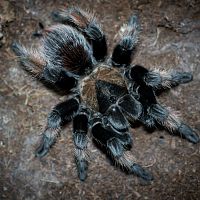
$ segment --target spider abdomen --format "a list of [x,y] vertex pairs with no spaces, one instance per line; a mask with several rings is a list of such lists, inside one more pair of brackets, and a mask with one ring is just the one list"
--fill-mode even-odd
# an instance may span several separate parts
[[105,113],[108,108],[109,107],[113,104],[115,104],[118,99],[126,94],[128,94],[128,92],[125,80],[123,78],[118,69],[112,68],[105,65],[100,65],[88,76],[81,80],[80,87],[81,98],[84,103],[92,109],[99,112],[104,113]]

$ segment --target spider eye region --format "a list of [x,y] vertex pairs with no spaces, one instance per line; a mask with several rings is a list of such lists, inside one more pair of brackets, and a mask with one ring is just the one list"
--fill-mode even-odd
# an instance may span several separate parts
[[81,81],[80,87],[81,97],[83,102],[84,102],[94,110],[103,113],[105,113],[110,106],[116,103],[118,99],[128,93],[126,84],[123,78],[118,70],[116,69],[105,66],[99,66],[88,76]]

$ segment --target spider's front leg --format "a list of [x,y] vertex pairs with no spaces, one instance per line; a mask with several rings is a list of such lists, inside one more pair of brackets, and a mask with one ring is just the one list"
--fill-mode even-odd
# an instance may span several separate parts
[[75,28],[83,34],[91,44],[93,49],[93,55],[96,59],[98,61],[103,61],[104,59],[107,54],[107,46],[105,34],[103,32],[100,25],[98,24],[96,19],[93,13],[88,12],[84,11],[79,8],[73,7],[73,8],[66,10],[54,11],[52,14],[54,20],[61,23],[70,25],[71,26]]
[[88,154],[87,147],[88,139],[87,135],[88,129],[88,121],[89,115],[86,109],[80,109],[79,113],[77,115],[73,120],[73,138],[75,146],[75,159],[77,167],[78,173],[78,175],[81,181],[83,181],[85,180],[87,176],[88,162],[89,155]]
[[72,98],[64,102],[60,103],[56,106],[55,106],[51,112],[48,117],[46,130],[43,132],[41,141],[39,146],[36,150],[36,155],[37,157],[41,157],[45,156],[48,152],[51,146],[55,143],[58,136],[61,130],[61,127],[68,122],[72,120],[74,116],[77,112],[79,108],[79,100],[75,97],[76,98]]
[[133,15],[129,20],[128,23],[122,26],[118,34],[119,40],[117,44],[114,48],[113,53],[111,59],[113,66],[118,67],[122,67],[127,66],[131,63],[132,59],[132,56],[138,42],[139,35],[140,29],[137,16]]
[[121,133],[121,135],[114,131],[105,126],[100,118],[96,118],[93,122],[92,129],[92,134],[95,140],[107,148],[107,149],[116,163],[122,167],[124,167],[131,173],[135,174],[140,177],[147,181],[149,181],[153,180],[153,178],[151,174],[150,174],[145,170],[138,164],[134,162],[133,156],[131,155],[130,151],[127,151],[127,144],[131,145],[132,141],[131,136],[127,133]]
[[91,45],[87,42],[83,35],[79,33],[76,29],[65,25],[55,25],[46,30],[46,34],[41,42],[41,46],[37,49],[28,49],[18,43],[13,42],[12,49],[19,59],[25,70],[35,77],[53,87],[67,92],[76,86],[80,75],[83,75],[87,73],[92,71],[95,60],[93,57]]
[[152,87],[154,91],[160,90],[173,87],[178,85],[181,84],[187,83],[191,81],[192,81],[193,77],[191,73],[187,72],[179,72],[174,70],[170,70],[168,71],[155,69],[153,70],[149,70],[143,67],[144,66],[134,65],[136,66],[132,66],[131,69],[127,70],[126,74],[128,78],[129,78],[135,81],[140,84],[145,84],[148,86]]
[[47,59],[46,59],[44,54],[38,50],[34,49],[28,49],[18,43],[14,42],[12,45],[12,48],[15,53],[19,58],[20,63],[23,65],[24,69],[28,72],[34,77],[42,81],[46,84],[48,84],[55,88],[60,89],[58,90],[68,91],[76,86],[77,82],[77,79],[75,75],[67,71],[66,69],[58,67],[53,67],[48,64]]

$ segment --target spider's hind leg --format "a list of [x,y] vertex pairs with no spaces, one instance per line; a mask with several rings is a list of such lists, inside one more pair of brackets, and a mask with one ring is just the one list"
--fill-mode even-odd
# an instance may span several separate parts
[[88,154],[87,148],[88,138],[87,134],[88,130],[88,114],[86,110],[81,110],[73,120],[73,138],[75,146],[75,159],[77,167],[78,173],[78,175],[81,181],[83,181],[85,180],[87,176],[88,162],[89,155]]
[[131,151],[127,151],[126,144],[128,143],[132,143],[132,140],[129,134],[125,133],[119,134],[115,132],[112,131],[114,130],[109,130],[109,127],[107,127],[102,123],[101,119],[95,119],[93,123],[92,130],[92,134],[95,140],[104,146],[105,146],[115,162],[120,166],[126,168],[129,172],[137,175],[145,180],[149,181],[153,180],[153,178],[151,174],[150,174],[146,171],[139,165],[135,163],[130,152]]
[[96,19],[93,13],[91,13],[84,11],[79,8],[73,7],[72,9],[66,10],[54,11],[52,14],[53,19],[56,21],[61,23],[70,25],[80,31],[87,39],[91,44],[93,49],[93,55],[96,59],[98,61],[103,61],[105,57],[107,54],[107,46],[105,34],[103,32],[100,25],[98,24]]
[[79,106],[79,101],[75,98],[73,98],[61,103],[60,103],[56,106],[55,106],[51,112],[48,117],[46,130],[43,132],[41,141],[39,146],[36,150],[36,155],[37,157],[41,157],[45,156],[48,152],[49,150],[56,141],[57,138],[60,132],[63,125],[72,120],[72,119],[78,110]]
[[194,144],[199,142],[200,140],[200,139],[197,133],[186,124],[174,113],[170,110],[166,108],[159,104],[154,104],[150,106],[148,112],[151,117],[159,124],[171,132],[174,132],[180,134],[180,136],[181,136]]
[[118,34],[119,40],[117,44],[114,48],[111,60],[112,60],[112,64],[117,67],[120,67],[127,66],[130,64],[132,60],[132,56],[138,42],[140,29],[137,16],[133,15],[134,16],[131,16],[127,24],[123,25],[120,30]]
[[121,166],[127,168],[129,172],[134,174],[142,178],[147,181],[151,181],[153,180],[153,176],[148,172],[142,168],[139,164],[135,163],[134,158],[131,153],[130,151],[125,151],[122,144],[121,143],[119,139],[115,138],[111,138],[107,143],[107,147],[109,150],[115,161],[116,162]]

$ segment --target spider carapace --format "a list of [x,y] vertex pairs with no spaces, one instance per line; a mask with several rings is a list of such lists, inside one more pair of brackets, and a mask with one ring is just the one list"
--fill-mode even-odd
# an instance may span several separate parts
[[121,97],[128,93],[126,83],[124,79],[120,73],[118,69],[112,68],[106,65],[100,64],[90,75],[81,80],[80,91],[81,97],[84,103],[89,106],[94,110],[103,114],[111,105],[116,103],[119,97],[121,96]]
[[63,126],[73,120],[73,139],[75,147],[75,159],[80,180],[86,180],[89,161],[89,151],[87,148],[90,136],[105,149],[108,154],[118,165],[132,173],[148,181],[152,180],[153,176],[141,166],[136,163],[130,152],[132,144],[131,125],[138,122],[147,127],[155,127],[158,125],[171,132],[179,134],[182,137],[193,143],[199,142],[199,137],[197,133],[187,125],[170,109],[162,105],[157,101],[156,96],[162,91],[178,85],[192,81],[192,74],[187,72],[179,72],[174,70],[164,71],[166,70],[147,69],[142,66],[131,64],[133,55],[137,45],[140,29],[137,16],[131,16],[127,23],[123,25],[117,35],[118,40],[110,57],[107,56],[107,43],[105,35],[93,14],[84,11],[78,8],[70,8],[72,9],[56,11],[52,13],[53,19],[58,23],[45,30],[38,49],[28,49],[18,43],[14,42],[12,48],[24,69],[37,78],[52,87],[60,90],[67,95],[66,100],[55,106],[48,116],[47,125],[42,135],[40,146],[36,150],[36,156],[41,157],[46,155],[55,142]]

